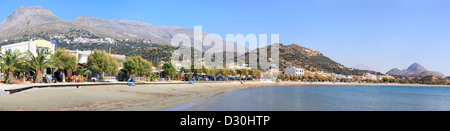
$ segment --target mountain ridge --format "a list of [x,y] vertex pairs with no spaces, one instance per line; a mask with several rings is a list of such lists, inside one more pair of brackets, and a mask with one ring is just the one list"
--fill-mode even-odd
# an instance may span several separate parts
[[[172,37],[178,34],[185,34],[191,39],[192,44],[194,40],[194,30],[177,26],[154,26],[149,23],[139,21],[123,20],[108,20],[100,18],[85,16],[80,16],[72,20],[62,20],[51,11],[43,8],[42,6],[32,7],[20,6],[18,9],[4,19],[0,24],[0,39],[4,40],[15,39],[25,39],[28,33],[27,28],[28,21],[30,21],[33,34],[34,33],[43,33],[50,37],[56,36],[64,38],[67,33],[71,30],[84,30],[99,37],[110,37],[117,40],[135,40],[146,39],[156,44],[170,45]],[[240,48],[245,48],[247,47],[234,43],[230,44],[224,41],[224,44],[228,44],[227,47],[232,47],[237,46]],[[208,50],[215,51],[213,52],[222,51],[214,48],[206,48],[202,51]],[[207,34],[203,32],[203,40]]]
[[445,77],[445,75],[444,74],[437,71],[430,71],[428,70],[423,66],[416,62],[409,66],[407,69],[401,70],[397,68],[392,69],[385,74],[392,75],[400,76],[411,77],[421,77],[430,76],[434,75],[440,77]]

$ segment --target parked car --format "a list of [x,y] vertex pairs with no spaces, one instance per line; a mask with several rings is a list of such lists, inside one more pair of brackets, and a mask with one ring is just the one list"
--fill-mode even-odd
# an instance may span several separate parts
[[229,77],[228,79],[229,81],[233,81],[238,80],[234,77]]
[[225,77],[221,76],[217,76],[219,77],[216,77],[216,81],[225,81]]
[[251,77],[247,77],[246,80],[253,80],[253,78]]
[[207,76],[207,77],[210,81],[214,81],[215,77],[211,76]]
[[206,81],[206,77],[202,77],[196,76],[195,79],[197,81]]
[[195,81],[200,81],[201,79],[202,78],[198,76],[194,76]]

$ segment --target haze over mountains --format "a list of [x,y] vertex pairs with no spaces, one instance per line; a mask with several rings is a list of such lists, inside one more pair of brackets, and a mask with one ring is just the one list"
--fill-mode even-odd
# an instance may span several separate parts
[[421,65],[417,63],[414,63],[406,69],[405,70],[401,70],[397,68],[392,69],[385,74],[392,75],[402,76],[411,77],[421,77],[434,75],[440,77],[445,77],[445,75],[437,71],[430,71],[426,69],[426,68]]
[[[9,39],[17,39],[22,38],[27,35],[27,24],[29,20],[32,28],[32,32],[44,32],[50,35],[58,35],[66,33],[72,30],[83,30],[100,37],[110,37],[117,40],[128,39],[132,40],[135,39],[147,39],[153,43],[169,45],[173,36],[180,33],[188,35],[191,39],[191,42],[193,42],[194,31],[195,30],[176,26],[154,26],[148,23],[138,21],[120,20],[108,20],[100,18],[82,16],[70,21],[63,20],[56,16],[52,11],[44,9],[43,7],[28,7],[22,6],[6,18],[0,23],[0,39],[4,40]],[[226,45],[226,47],[232,47],[236,46],[245,48],[246,47],[234,44]],[[221,50],[210,49],[210,51],[219,51]],[[203,38],[208,34],[203,33]]]

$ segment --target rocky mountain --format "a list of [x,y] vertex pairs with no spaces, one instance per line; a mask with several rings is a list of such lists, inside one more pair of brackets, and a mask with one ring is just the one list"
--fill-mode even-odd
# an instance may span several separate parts
[[[348,75],[363,75],[364,73],[381,74],[380,72],[370,71],[366,70],[362,70],[349,68],[333,60],[328,57],[323,55],[321,52],[295,44],[285,45],[281,44],[279,45],[280,53],[280,69],[283,70],[291,65],[299,67],[309,71],[321,71],[334,73]],[[267,47],[259,48],[258,50],[270,50],[270,46],[265,46]],[[246,54],[248,58],[249,53],[246,53]],[[252,50],[252,52],[257,50]]]
[[50,10],[46,10],[41,7],[29,7],[21,6],[14,12],[3,20],[0,24],[0,30],[4,30],[13,29],[19,30],[26,29],[27,25],[27,23],[32,21],[32,25],[36,26],[54,22],[63,21],[54,14]]
[[[154,26],[148,23],[138,21],[120,20],[109,20],[98,18],[82,16],[70,21],[62,20],[55,15],[52,11],[44,9],[43,7],[28,7],[22,6],[6,18],[0,23],[0,39],[4,40],[19,39],[24,39],[27,35],[27,23],[30,22],[33,34],[39,33],[47,35],[49,37],[58,37],[62,39],[68,39],[68,37],[82,37],[80,36],[70,36],[66,35],[71,31],[76,30],[82,30],[99,37],[107,38],[108,37],[118,40],[138,40],[145,39],[153,43],[165,45],[169,45],[173,36],[180,33],[188,35],[193,43],[194,39],[194,31],[195,30],[176,26]],[[235,44],[225,45],[231,47],[237,46],[240,48],[245,48],[245,46]],[[221,50],[211,49],[207,47],[203,47],[213,52]],[[203,38],[208,34],[203,33]]]
[[413,63],[413,64],[408,67],[408,68],[404,70],[400,70],[396,68],[393,69],[387,72],[386,74],[391,75],[403,76],[410,77],[421,77],[434,75],[440,77],[445,77],[445,75],[437,71],[430,71],[428,70],[423,66],[417,63]]
[[70,22],[78,24],[84,25],[98,29],[109,30],[120,34],[127,35],[129,39],[138,38],[143,38],[152,40],[152,42],[162,43],[166,44],[170,44],[171,37],[179,33],[191,34],[188,36],[193,36],[193,31],[194,30],[175,26],[171,27],[156,27],[148,23],[136,21],[120,20],[109,20],[98,18],[81,16]]
[[425,71],[429,71],[426,69],[421,65],[417,63],[413,63],[413,64],[409,66],[409,67],[405,70],[409,72],[405,72],[407,73],[416,74],[421,73]]
[[391,75],[396,74],[400,74],[401,72],[401,70],[397,68],[393,68],[395,69],[392,69],[385,74],[387,74]]

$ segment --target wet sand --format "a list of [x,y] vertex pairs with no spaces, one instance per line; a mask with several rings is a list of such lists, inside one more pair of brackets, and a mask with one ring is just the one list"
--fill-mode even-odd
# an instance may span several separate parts
[[[213,97],[219,94],[238,89],[250,88],[270,86],[310,85],[312,83],[295,82],[269,83],[251,82],[247,82],[244,84],[237,82],[227,82],[223,83],[198,83],[193,85],[181,84],[141,85],[131,87],[123,85],[111,86],[97,86],[76,88],[74,87],[48,88],[34,88],[9,95],[0,97],[0,110],[17,111],[23,110],[28,111],[158,111],[203,98]],[[333,83],[335,85],[387,85],[385,84],[373,84],[341,83]],[[313,84],[324,85],[322,84],[331,85],[332,83],[313,83]],[[401,86],[409,86],[407,85],[398,85]],[[387,84],[390,85],[397,85],[395,84]],[[409,85],[412,86],[419,86],[417,85]]]

